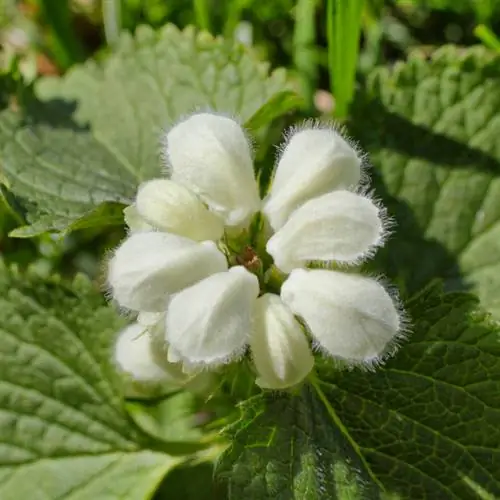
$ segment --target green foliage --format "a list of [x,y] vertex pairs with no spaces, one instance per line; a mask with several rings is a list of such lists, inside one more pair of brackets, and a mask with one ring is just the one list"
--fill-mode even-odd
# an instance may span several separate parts
[[0,480],[0,497],[6,500],[22,498],[51,499],[60,498],[85,499],[148,498],[167,471],[184,459],[165,454],[151,439],[132,423],[124,409],[120,386],[110,362],[110,344],[123,322],[103,301],[101,294],[82,276],[69,286],[55,279],[45,282],[9,271],[2,265],[0,269],[0,292],[2,316],[0,330]]
[[139,181],[161,175],[159,140],[163,130],[184,115],[197,109],[209,107],[218,111],[237,115],[253,127],[267,125],[264,120],[275,118],[277,112],[264,108],[269,100],[282,113],[295,107],[298,101],[289,98],[284,71],[276,71],[269,77],[267,65],[256,61],[253,56],[242,48],[191,30],[180,32],[172,26],[168,26],[159,34],[145,27],[139,30],[135,39],[125,35],[116,51],[102,66],[91,63],[74,69],[64,79],[43,79],[38,89],[38,96],[43,102],[31,107],[25,115],[8,110],[0,114],[0,147],[2,151],[1,164],[12,192],[29,201],[28,221],[32,226],[15,231],[14,236],[31,236],[49,230],[60,230],[121,223],[121,207],[132,200]]
[[338,372],[326,361],[319,370],[318,376],[297,395],[261,395],[243,403],[241,420],[228,430],[232,438],[232,445],[221,462],[219,474],[228,481],[230,498],[266,499],[375,498],[385,489],[384,498],[417,499],[476,499],[474,485],[479,485],[492,497],[500,496],[500,357],[499,328],[476,308],[477,302],[472,296],[460,293],[441,295],[440,287],[431,286],[407,303],[409,313],[414,322],[410,340],[386,366],[376,372]]
[[500,317],[500,154],[498,138],[500,134],[500,56],[479,47],[464,50],[448,46],[440,49],[428,60],[419,52],[414,53],[406,63],[399,63],[392,69],[379,68],[370,75],[366,87],[359,94],[353,110],[350,131],[368,152],[379,177],[378,194],[383,196],[397,222],[397,232],[377,258],[377,270],[383,270],[402,288],[413,294],[435,277],[443,278],[448,289],[465,289],[473,287],[486,307]]

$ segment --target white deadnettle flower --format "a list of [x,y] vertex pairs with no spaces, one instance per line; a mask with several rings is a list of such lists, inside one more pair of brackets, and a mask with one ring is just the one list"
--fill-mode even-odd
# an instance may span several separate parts
[[393,300],[381,284],[372,278],[335,271],[317,269],[313,270],[298,269],[293,271],[285,282],[281,290],[282,299],[296,315],[300,316],[306,323],[312,335],[322,349],[332,356],[369,366],[378,363],[402,336],[400,332],[402,325],[401,315]]
[[180,365],[176,365],[172,363],[162,363],[161,366],[155,361],[152,345],[152,338],[143,324],[135,323],[128,326],[120,332],[116,341],[114,351],[114,357],[115,361],[121,370],[131,376],[134,380],[147,383],[152,382],[164,382],[180,384],[186,380],[186,376],[182,372]]
[[227,260],[212,241],[198,243],[183,237],[168,233],[152,232],[139,232],[131,234],[117,250],[110,262],[108,272],[108,280],[113,298],[122,306],[137,311],[157,312],[164,310],[169,296],[211,274],[227,269]]
[[192,192],[181,185],[167,179],[154,179],[143,184],[139,187],[135,204],[138,215],[152,226],[160,230],[187,237],[196,241],[211,240],[219,240],[224,232],[223,220],[208,210],[198,197]]
[[[261,203],[255,181],[249,143],[240,125],[231,119],[216,114],[203,113],[193,115],[172,128],[166,136],[164,154],[170,169],[171,178],[148,181],[140,187],[135,204],[128,208],[126,215],[131,233],[111,258],[108,280],[113,298],[122,306],[140,312],[138,322],[151,334],[155,365],[182,366],[184,372],[192,373],[204,368],[214,368],[241,357],[249,345],[260,387],[282,389],[298,384],[312,370],[313,358],[306,333],[295,316],[302,318],[315,342],[327,355],[370,367],[384,359],[401,337],[401,314],[392,298],[375,279],[331,270],[305,270],[311,261],[347,265],[357,264],[369,258],[384,242],[387,230],[384,210],[366,196],[361,188],[361,159],[355,150],[334,130],[315,127],[296,131],[289,137],[279,159],[269,196]],[[258,223],[250,225],[250,217],[261,209],[274,231],[261,255],[263,235],[252,234],[259,228]],[[269,293],[268,276],[285,278],[280,297]],[[228,262],[240,264],[228,270]]]
[[260,387],[276,389],[289,387],[297,384],[305,378],[313,368],[314,360],[309,347],[307,339],[301,327],[290,310],[277,295],[267,293],[257,300],[253,334],[250,341],[252,356],[258,376],[256,382]]
[[230,118],[210,113],[200,113],[191,116],[171,129],[166,135],[164,154],[169,167],[172,181],[182,184],[198,195],[212,210],[223,218],[227,226],[237,226],[248,221],[249,217],[260,209],[260,199],[254,177],[253,164],[249,142],[239,124]]
[[280,229],[294,210],[300,207],[304,202],[333,190],[355,188],[361,180],[361,160],[356,152],[342,136],[335,129],[317,128],[307,128],[297,131],[293,131],[284,147],[278,162],[270,190],[264,205],[263,210],[274,230]]
[[375,248],[383,243],[385,232],[381,209],[365,196],[347,191],[334,191],[309,201],[293,212],[287,222],[269,240],[266,247],[267,251],[273,258],[276,265],[284,272],[289,272],[296,268],[305,267],[309,261],[319,260],[324,261],[334,261],[345,264],[354,264],[364,260],[372,254]]
[[259,285],[257,277],[249,272],[243,266],[232,267],[228,272],[217,273],[175,295],[169,305],[166,316],[166,340],[169,344],[170,360],[182,360],[191,365],[212,366],[220,365],[241,355],[250,337],[254,305],[259,293]]

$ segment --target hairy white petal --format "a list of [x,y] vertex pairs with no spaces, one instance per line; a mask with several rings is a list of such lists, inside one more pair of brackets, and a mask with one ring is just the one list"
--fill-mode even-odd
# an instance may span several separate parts
[[164,231],[184,236],[197,241],[210,240],[218,240],[222,235],[224,230],[223,221],[219,216],[210,212],[196,195],[185,187],[168,179],[155,179],[142,184],[139,188],[136,199],[136,208],[141,217],[154,227]]
[[135,380],[141,382],[181,382],[186,378],[182,372],[179,365],[167,364],[161,367],[155,361],[152,350],[152,342],[151,337],[146,328],[138,323],[134,323],[121,331],[115,344],[114,354],[114,358],[120,369],[131,376]]
[[354,149],[333,129],[310,128],[297,131],[291,135],[283,150],[276,167],[275,175],[263,210],[274,230],[281,228],[292,212],[308,200],[336,189],[347,189],[355,187],[361,180],[361,160]]
[[210,275],[227,269],[226,259],[213,242],[198,243],[183,237],[167,233],[153,232],[141,232],[130,235],[116,251],[109,264],[108,280],[113,298],[122,306],[133,310],[149,312],[162,312],[165,308],[168,297]]
[[251,331],[255,301],[259,293],[259,284],[257,278],[243,267],[232,267],[228,272],[215,274],[175,295],[168,306],[166,317],[166,339],[171,346],[173,359],[182,359],[190,365],[207,366],[216,366],[227,362],[241,354],[248,341]]
[[250,343],[253,359],[258,376],[256,382],[260,387],[272,389],[281,389],[295,385],[303,380],[314,366],[314,359],[310,350],[307,339],[301,327],[290,310],[282,301],[279,296],[272,294],[265,294],[257,299],[254,329]]
[[274,234],[267,243],[267,251],[274,259],[276,266],[286,273],[295,268],[303,267],[310,261],[316,260],[329,261],[351,264],[357,263],[371,256],[375,248],[383,243],[385,233],[381,210],[367,197],[347,191],[335,191],[309,201],[292,213],[285,225]]
[[149,224],[142,218],[138,212],[135,203],[123,209],[124,216],[124,220],[130,231],[131,232],[151,231],[154,228]]
[[230,226],[237,226],[247,221],[251,215],[259,209],[260,203],[257,185],[254,179],[253,165],[249,143],[240,125],[230,118],[210,113],[199,113],[191,116],[173,127],[166,136],[164,153],[171,172],[171,179],[184,185],[194,192],[208,205],[211,210],[223,217],[226,224]]
[[283,285],[281,292],[282,299],[295,314],[303,318],[312,335],[322,348],[332,356],[345,359],[355,363],[375,364],[381,359],[401,336],[401,316],[394,302],[382,285],[372,278],[327,270],[307,270],[299,269],[292,272]]

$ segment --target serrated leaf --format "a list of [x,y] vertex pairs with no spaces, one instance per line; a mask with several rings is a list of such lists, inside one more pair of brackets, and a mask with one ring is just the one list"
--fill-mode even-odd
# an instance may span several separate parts
[[241,46],[186,29],[182,33],[169,24],[160,33],[143,26],[137,30],[135,38],[124,34],[116,52],[99,65],[93,62],[72,70],[63,79],[49,78],[42,80],[36,93],[45,103],[34,116],[28,115],[28,122],[20,115],[7,110],[0,115],[0,130],[1,166],[10,188],[15,194],[34,203],[27,221],[33,226],[15,231],[15,236],[31,236],[45,231],[66,229],[84,216],[87,224],[115,224],[117,217],[95,217],[91,214],[104,202],[128,204],[133,199],[138,182],[161,174],[159,155],[159,141],[162,132],[180,117],[196,110],[209,108],[234,115],[254,127],[265,125],[278,114],[285,113],[298,105],[287,90],[285,72],[278,70],[269,75],[268,65],[257,61],[253,55]]
[[305,500],[327,499],[352,500],[378,497],[379,488],[372,481],[368,472],[364,467],[363,460],[338,428],[334,426],[325,406],[309,387],[305,387],[299,395],[284,394],[276,395],[268,393],[254,397],[241,404],[242,418],[227,431],[231,438],[231,445],[218,464],[217,475],[228,484],[228,495],[230,499],[263,500],[269,499],[278,500],[298,499]]
[[[461,293],[441,294],[441,287],[433,285],[407,303],[408,311],[413,319],[413,331],[410,339],[386,365],[375,372],[339,371],[326,358],[319,362],[318,375],[312,376],[300,394],[266,394],[254,397],[242,405],[243,413],[239,422],[229,428],[233,443],[219,466],[219,476],[227,480],[230,498],[264,499],[268,498],[314,500],[326,498],[404,500],[467,500],[500,498],[500,326],[477,308],[477,298]],[[334,475],[339,469],[348,473],[348,482],[342,474]]]
[[349,130],[368,152],[383,183],[379,190],[398,222],[396,233],[378,257],[379,266],[412,295],[436,276],[444,278],[447,289],[466,289],[472,287],[487,308],[500,318],[500,113],[500,57],[482,48],[461,49],[450,46],[440,49],[428,60],[418,52],[413,54],[406,63],[397,63],[393,69],[377,69],[370,75],[366,87],[358,96]]
[[120,393],[120,386],[110,362],[109,348],[117,329],[123,326],[123,320],[103,302],[101,295],[82,277],[70,287],[58,281],[43,282],[38,278],[27,278],[8,270],[0,264],[0,398],[0,499],[7,500],[95,499],[114,500],[118,498],[148,499],[167,471],[182,461],[182,456],[171,456],[154,448],[152,440],[135,426],[126,413]]
[[416,297],[407,305],[414,323],[411,339],[393,359],[375,373],[348,372],[334,373],[323,370],[319,387],[359,448],[371,470],[387,490],[387,498],[430,500],[472,500],[478,498],[478,491],[484,491],[483,498],[499,498],[500,492],[500,327],[477,309],[477,300],[468,294],[456,293],[441,295],[439,288],[431,286]]

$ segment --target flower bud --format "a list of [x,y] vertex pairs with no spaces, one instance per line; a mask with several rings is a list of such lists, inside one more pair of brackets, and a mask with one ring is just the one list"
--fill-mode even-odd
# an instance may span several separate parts
[[118,248],[109,264],[108,280],[113,298],[122,306],[137,311],[160,312],[165,310],[168,297],[210,275],[227,269],[227,262],[224,255],[219,251],[213,242],[198,243],[183,237],[167,233],[153,232],[141,232],[130,235]]
[[121,331],[115,344],[114,354],[114,358],[120,369],[131,376],[135,381],[142,382],[170,382],[180,383],[187,379],[182,372],[180,365],[163,363],[161,368],[155,361],[152,351],[152,345],[151,338],[146,328],[138,323],[134,323]]
[[227,362],[242,354],[250,336],[255,301],[259,293],[259,284],[257,278],[243,267],[237,266],[228,271],[215,274],[175,295],[169,304],[166,316],[166,338],[171,350],[171,359],[181,359],[190,366],[216,366]]
[[195,114],[173,127],[166,136],[164,153],[171,172],[171,179],[185,186],[199,196],[213,212],[219,214],[228,226],[238,226],[248,221],[249,217],[260,208],[260,201],[256,182],[254,178],[253,165],[249,143],[240,125],[232,119],[211,113]]
[[401,330],[402,323],[400,314],[390,295],[376,280],[362,276],[327,270],[307,270],[299,269],[293,271],[283,285],[281,292],[282,299],[290,308],[292,312],[304,320],[312,335],[322,349],[333,357],[341,358],[355,364],[363,364],[371,366],[380,362],[392,349],[402,337]]
[[374,249],[383,243],[385,233],[380,209],[368,198],[348,191],[334,191],[309,201],[293,212],[285,225],[274,234],[267,243],[267,251],[274,259],[276,266],[284,272],[289,272],[296,268],[306,266],[308,262],[316,260],[353,264],[363,261],[372,254]]
[[167,179],[155,179],[142,184],[139,188],[136,200],[137,211],[144,220],[157,229],[183,236],[197,241],[210,240],[217,240],[222,236],[224,228],[222,219],[209,211],[196,195],[183,186]]
[[265,294],[257,299],[254,328],[250,343],[253,359],[258,376],[256,382],[261,388],[282,389],[295,385],[303,380],[314,366],[314,358],[311,353],[307,339],[301,327],[290,310],[276,294]]
[[272,185],[263,210],[274,230],[280,229],[285,223],[292,212],[308,200],[337,189],[347,189],[355,187],[361,180],[361,160],[354,149],[334,129],[309,128],[297,131],[290,136],[283,149],[277,165]]

